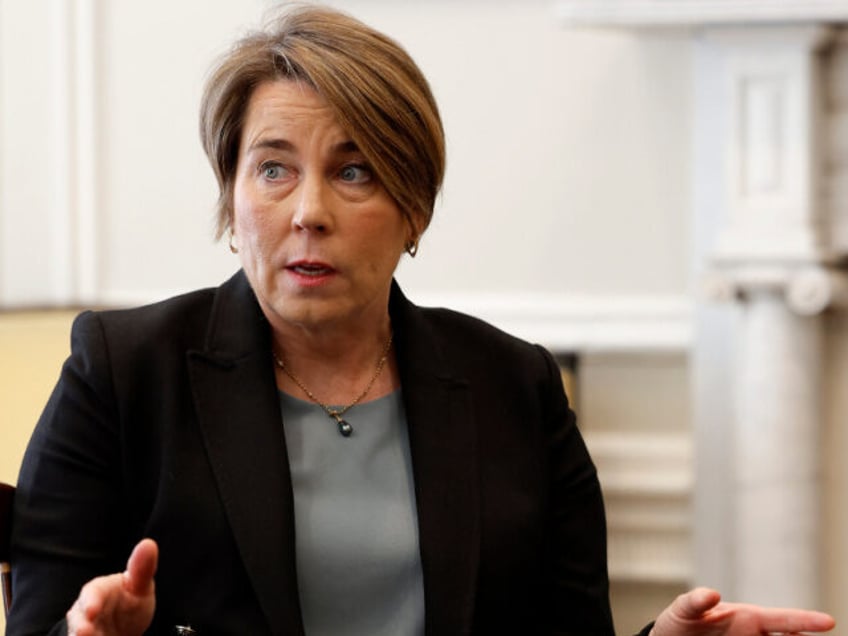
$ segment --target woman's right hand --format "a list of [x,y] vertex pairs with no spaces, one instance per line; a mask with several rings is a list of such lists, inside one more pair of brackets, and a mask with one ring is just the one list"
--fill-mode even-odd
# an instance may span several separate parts
[[128,560],[126,572],[94,578],[83,586],[76,601],[66,615],[69,636],[141,636],[152,622],[155,606],[155,590],[154,577],[158,560],[158,545],[151,539],[143,539],[134,548]]

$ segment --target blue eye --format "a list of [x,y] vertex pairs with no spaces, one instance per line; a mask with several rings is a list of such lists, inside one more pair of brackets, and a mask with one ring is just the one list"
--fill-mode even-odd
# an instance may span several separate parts
[[364,165],[351,164],[343,167],[339,172],[339,178],[345,182],[355,184],[360,184],[369,182],[372,177],[371,169]]
[[271,180],[277,180],[284,176],[285,170],[281,165],[274,163],[266,163],[260,167],[262,176],[266,179]]

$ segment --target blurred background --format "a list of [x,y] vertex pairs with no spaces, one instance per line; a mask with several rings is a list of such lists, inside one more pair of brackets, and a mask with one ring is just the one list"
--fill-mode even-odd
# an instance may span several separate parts
[[[717,585],[728,598],[768,603],[814,605],[848,621],[843,600],[848,592],[847,401],[848,327],[843,269],[848,243],[848,43],[846,2],[785,2],[552,0],[340,0],[331,3],[398,39],[422,67],[441,107],[448,142],[448,175],[433,221],[416,258],[403,260],[397,278],[413,301],[465,310],[550,349],[561,359],[572,402],[600,472],[608,509],[610,570],[616,626],[621,634],[636,632],[678,593],[695,584]],[[213,238],[214,178],[198,143],[197,114],[203,80],[213,60],[277,4],[266,0],[111,0],[0,0],[0,412],[0,480],[14,483],[27,440],[67,355],[70,322],[84,308],[131,306],[221,282],[238,268],[237,258]]]

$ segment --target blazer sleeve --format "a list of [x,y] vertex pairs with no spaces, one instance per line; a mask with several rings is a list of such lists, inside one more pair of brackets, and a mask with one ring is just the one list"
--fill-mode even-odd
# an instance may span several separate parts
[[553,636],[615,636],[609,601],[607,561],[606,526],[603,499],[595,467],[576,424],[575,415],[569,406],[563,387],[559,368],[550,353],[538,346],[547,364],[549,380],[545,402],[549,405],[546,432],[550,488],[545,562],[547,583],[544,590],[548,621],[546,634]]
[[58,633],[66,632],[64,616],[75,600],[82,585],[95,576],[123,570],[131,543],[122,539],[124,523],[118,417],[111,385],[107,346],[99,318],[94,313],[84,313],[74,321],[71,338],[72,353],[64,365],[58,382],[38,422],[25,454],[17,485],[12,536],[13,602],[7,624],[7,635]]
[[[576,424],[576,416],[568,405],[558,366],[548,351],[538,346],[547,362],[551,375],[551,403],[555,404],[549,424],[552,490],[553,496],[549,563],[551,567],[549,589],[553,595],[548,600],[553,626],[549,632],[550,636],[615,636],[609,601],[605,509],[596,470]],[[652,620],[635,636],[649,636],[655,624]],[[573,606],[560,601],[564,598],[577,598],[580,609],[575,612]]]

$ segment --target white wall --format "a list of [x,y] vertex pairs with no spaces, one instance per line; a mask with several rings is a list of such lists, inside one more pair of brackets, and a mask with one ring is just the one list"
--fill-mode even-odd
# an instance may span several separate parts
[[[414,295],[505,293],[679,296],[687,291],[689,70],[688,49],[682,38],[666,37],[642,44],[626,33],[565,30],[549,2],[401,2],[353,0],[334,3],[395,36],[409,49],[429,77],[443,110],[448,140],[449,173],[433,225],[415,262],[404,263],[398,276]],[[30,3],[0,0],[0,247],[0,305],[78,301],[117,304],[150,300],[181,290],[217,283],[238,265],[223,246],[211,243],[214,181],[199,146],[195,119],[203,77],[215,55],[258,18],[268,3],[261,2],[42,0]]]
[[424,239],[419,261],[403,269],[403,280],[418,290],[498,291],[527,290],[549,293],[682,293],[686,288],[687,183],[688,165],[688,50],[681,39],[667,38],[643,45],[624,33],[564,30],[548,2],[421,2],[412,13],[411,3],[357,2],[337,2],[396,36],[422,65],[443,108],[448,140],[449,172],[432,233]]

